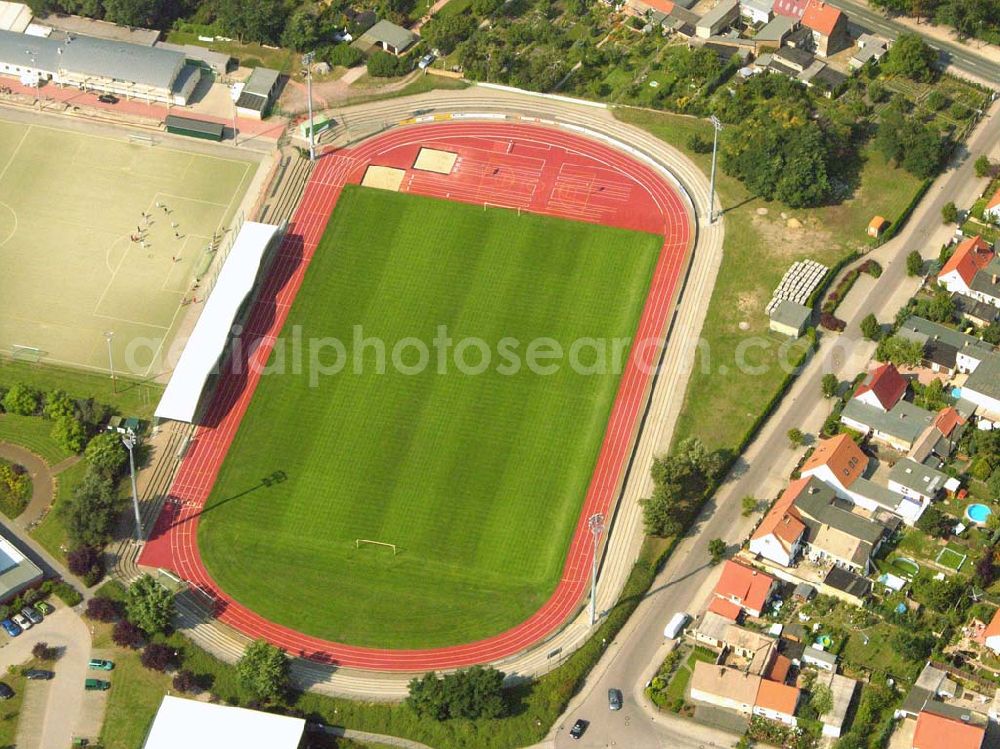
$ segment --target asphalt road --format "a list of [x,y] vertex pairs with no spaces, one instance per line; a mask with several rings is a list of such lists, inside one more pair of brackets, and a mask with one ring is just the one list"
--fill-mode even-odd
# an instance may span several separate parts
[[[985,81],[1000,82],[1000,64],[992,62],[960,43],[925,37],[928,44],[942,54],[942,61],[958,70],[972,75]],[[893,20],[881,12],[872,9],[864,3],[859,3],[852,0],[828,0],[829,4],[839,8],[847,13],[851,21],[874,32],[892,39],[909,30],[906,26]]]
[[[830,370],[845,380],[865,368],[875,345],[862,339],[858,324],[871,311],[884,323],[891,322],[897,309],[915,292],[920,282],[906,276],[905,257],[913,248],[933,259],[953,228],[941,225],[941,207],[950,200],[968,207],[984,188],[986,180],[974,178],[973,161],[978,154],[995,150],[1000,138],[1000,104],[994,103],[989,116],[972,135],[969,151],[963,150],[951,167],[938,179],[899,236],[871,254],[885,269],[878,281],[858,288],[865,298],[848,297],[841,309],[848,326],[843,335],[825,334],[819,348],[773,416],[736,465],[727,480],[652,586],[651,591],[594,671],[586,685],[549,735],[555,746],[656,748],[660,747],[731,746],[735,738],[671,716],[657,715],[643,695],[643,688],[672,646],[661,634],[665,624],[676,610],[697,613],[704,607],[720,568],[709,566],[708,541],[720,536],[733,548],[745,538],[757,517],[741,518],[740,500],[744,496],[772,499],[785,484],[799,454],[788,445],[787,431],[794,426],[815,435],[830,409],[821,395],[820,380]],[[615,714],[609,711],[606,693],[611,686],[624,690],[625,707]],[[592,722],[582,741],[571,741],[568,730],[580,716]]]

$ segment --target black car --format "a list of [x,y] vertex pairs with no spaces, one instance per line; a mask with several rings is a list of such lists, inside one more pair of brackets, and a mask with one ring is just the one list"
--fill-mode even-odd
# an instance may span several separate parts
[[0,699],[5,700],[12,698],[15,694],[13,689],[7,684],[3,682],[0,682]]
[[612,688],[608,690],[608,695],[609,709],[612,711],[616,711],[621,710],[623,703],[623,695],[620,689]]
[[119,102],[119,98],[111,94],[101,94],[98,98],[99,102],[107,104],[116,104]]
[[30,680],[48,680],[54,678],[54,672],[49,670],[39,669],[30,669],[24,672],[24,676]]
[[576,740],[580,739],[589,725],[589,721],[582,719],[578,719],[572,727],[569,733],[570,737]]

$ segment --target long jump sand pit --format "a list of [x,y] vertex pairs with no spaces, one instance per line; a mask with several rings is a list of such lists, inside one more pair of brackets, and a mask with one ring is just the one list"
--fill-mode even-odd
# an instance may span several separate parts
[[418,153],[417,157],[413,165],[413,169],[433,172],[441,174],[451,174],[457,159],[457,153],[448,151],[422,147]]
[[367,167],[361,183],[363,186],[376,188],[398,192],[405,176],[405,170],[397,168],[373,165]]

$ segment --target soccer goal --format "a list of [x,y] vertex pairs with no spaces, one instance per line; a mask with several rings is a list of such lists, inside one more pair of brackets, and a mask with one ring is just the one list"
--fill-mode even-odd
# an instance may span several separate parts
[[356,539],[356,549],[360,549],[361,545],[364,544],[377,546],[391,548],[394,557],[397,553],[397,546],[392,543],[383,542],[365,539]]
[[151,135],[139,134],[131,134],[128,138],[129,142],[134,144],[150,146],[156,146],[156,141]]
[[11,344],[11,358],[14,360],[26,361],[36,363],[45,355],[44,351],[37,347],[23,345]]

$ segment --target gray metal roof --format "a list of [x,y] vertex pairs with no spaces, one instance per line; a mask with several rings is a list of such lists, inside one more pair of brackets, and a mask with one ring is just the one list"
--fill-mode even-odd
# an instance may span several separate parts
[[[821,523],[867,543],[873,545],[885,534],[885,527],[874,521],[853,513],[850,508],[850,503],[838,499],[830,488],[814,478],[810,478],[806,488],[795,499],[794,506],[810,526],[809,520]],[[810,527],[810,541],[815,529]]]
[[754,38],[758,43],[772,41],[778,43],[795,27],[797,20],[787,16],[777,15],[757,32]]
[[824,580],[823,584],[858,598],[866,597],[871,593],[872,584],[870,580],[840,567],[833,566]]
[[934,420],[935,414],[920,408],[909,402],[901,400],[887,412],[870,405],[854,397],[845,405],[841,416],[865,425],[882,433],[913,443]]
[[242,93],[265,97],[269,97],[280,76],[280,72],[272,69],[258,67],[253,70],[244,87]]
[[826,663],[830,665],[836,665],[837,661],[837,656],[826,651],[818,649],[812,646],[807,646],[804,651],[803,657]]
[[741,0],[740,4],[742,8],[749,8],[764,13],[769,13],[773,10],[774,0]]
[[379,42],[393,47],[398,50],[402,50],[414,43],[419,37],[412,32],[387,20],[382,19],[362,35],[374,42]]
[[886,508],[891,511],[895,511],[896,509],[904,499],[901,495],[895,493],[888,489],[865,478],[859,477],[851,485],[850,490],[855,493],[872,501]]
[[0,600],[4,600],[42,578],[43,574],[40,568],[6,537],[0,535]]
[[988,351],[994,348],[990,345],[977,338],[965,334],[952,328],[915,316],[911,316],[899,327],[898,334],[902,337],[924,343],[929,339],[936,338],[960,350],[973,347]]
[[932,496],[944,488],[945,483],[949,477],[945,474],[935,469],[917,462],[911,459],[907,458],[896,463],[890,471],[888,479],[926,496]]
[[963,388],[986,395],[995,399],[1000,399],[1000,354],[994,354],[983,358],[981,362],[969,376]]
[[721,0],[721,2],[705,14],[698,23],[698,28],[708,27],[710,28],[734,13],[738,13],[737,9],[739,5],[738,0]]
[[971,289],[996,299],[1000,299],[1000,276],[995,269],[987,268],[987,269],[978,271],[973,278],[969,286]]
[[[62,41],[49,38],[34,37],[0,30],[0,61],[9,64],[31,66],[50,72],[64,71],[75,74],[127,81],[146,86],[169,89],[184,63],[184,55],[174,51],[85,36],[75,36]],[[31,57],[35,57],[35,63],[31,63]]]
[[779,302],[770,314],[770,319],[777,322],[799,329],[808,322],[812,314],[811,308],[805,306],[786,299]]

